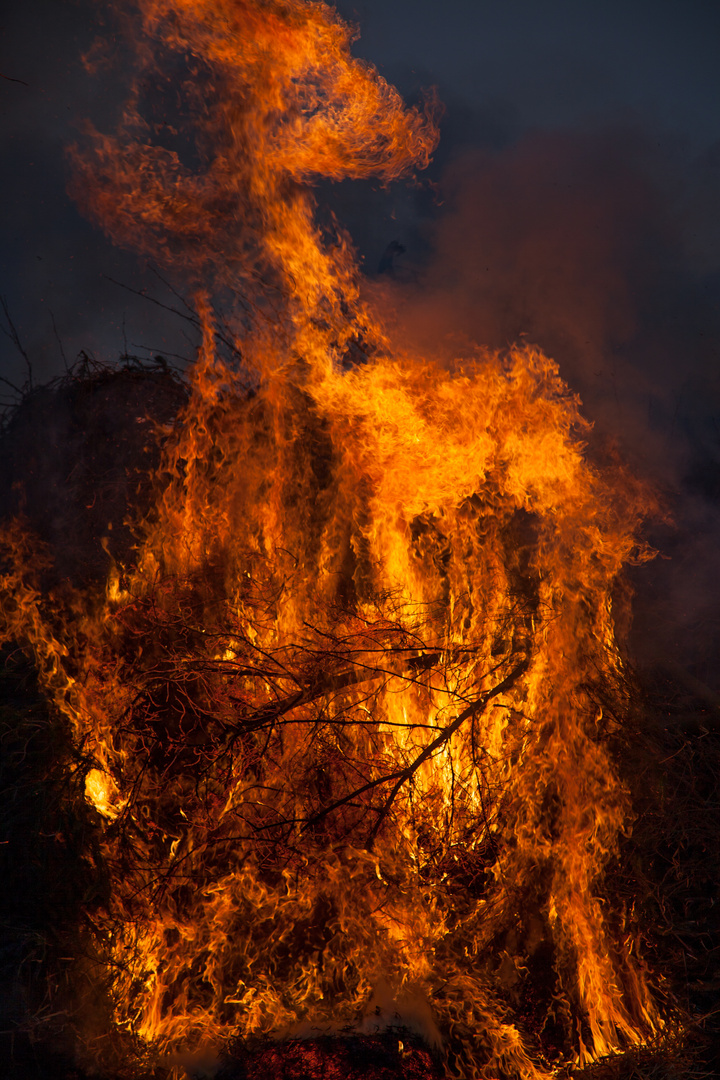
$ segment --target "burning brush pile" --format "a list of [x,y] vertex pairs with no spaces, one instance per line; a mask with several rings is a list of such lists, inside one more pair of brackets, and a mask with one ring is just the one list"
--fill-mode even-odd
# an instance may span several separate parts
[[[683,1024],[659,972],[646,969],[633,895],[615,860],[632,821],[631,801],[616,759],[634,693],[616,636],[624,568],[648,556],[637,535],[654,501],[618,464],[594,462],[584,447],[587,426],[553,362],[532,347],[464,356],[450,365],[403,351],[379,322],[345,234],[316,224],[312,178],[376,177],[384,182],[426,165],[437,140],[435,103],[410,110],[372,68],[351,58],[349,30],[329,7],[300,0],[143,0],[127,22],[136,47],[135,75],[118,131],[73,149],[75,197],[112,237],[182,276],[193,296],[204,337],[186,389],[165,382],[155,417],[162,454],[131,502],[132,542],[104,540],[106,575],[57,570],[54,547],[20,499],[2,533],[2,637],[32,658],[39,688],[24,718],[33,730],[58,730],[53,807],[78,885],[68,889],[62,980],[36,1008],[38,1029],[61,1030],[80,1068],[104,1077],[444,1076],[540,1079],[616,1056],[632,1061],[672,1042]],[[166,121],[169,93],[180,100],[182,129]],[[5,677],[20,679],[17,652]]]

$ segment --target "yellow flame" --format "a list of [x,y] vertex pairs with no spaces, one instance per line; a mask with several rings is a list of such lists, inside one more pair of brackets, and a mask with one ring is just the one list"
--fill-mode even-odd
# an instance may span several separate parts
[[[525,986],[541,943],[553,952],[545,1012],[562,1002],[565,1059],[585,1061],[646,1041],[661,1025],[640,964],[614,935],[601,882],[630,809],[606,743],[597,686],[611,702],[624,671],[613,623],[613,597],[623,565],[642,556],[636,531],[652,500],[621,471],[592,465],[582,443],[588,429],[555,364],[533,347],[459,358],[452,370],[392,346],[366,299],[347,238],[322,239],[305,182],[312,176],[392,178],[427,161],[437,138],[432,109],[408,111],[376,72],[350,55],[351,34],[331,8],[296,0],[141,0],[137,80],[119,131],[76,153],[76,193],[112,237],[187,273],[196,286],[203,337],[187,406],[158,476],[159,495],[134,566],[101,597],[78,599],[63,621],[42,614],[30,584],[7,626],[41,656],[47,683],[97,763],[87,776],[87,797],[104,817],[125,823],[106,832],[105,857],[115,885],[107,918],[116,930],[103,956],[113,974],[114,1021],[134,1045],[188,1053],[237,1035],[360,1027],[379,990],[453,1045],[457,1069],[534,1078],[551,1074],[540,1044],[513,1023],[504,981]],[[188,66],[189,129],[197,138],[195,170],[159,142],[142,106],[143,81],[169,54]],[[239,299],[228,319],[235,344],[254,373],[254,389],[217,353],[210,290],[230,287]],[[20,551],[6,588],[18,590],[26,559]],[[348,348],[361,345],[364,363],[350,365]],[[123,838],[132,842],[132,865],[120,851]]]

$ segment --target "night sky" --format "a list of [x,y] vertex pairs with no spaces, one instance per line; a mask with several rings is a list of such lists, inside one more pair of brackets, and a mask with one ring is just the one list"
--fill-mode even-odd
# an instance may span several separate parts
[[[499,348],[524,337],[557,358],[567,382],[579,392],[600,437],[615,440],[626,458],[668,493],[680,530],[658,534],[673,557],[655,572],[653,621],[665,619],[668,627],[655,642],[644,630],[636,646],[648,655],[673,652],[710,682],[720,631],[698,629],[720,619],[720,345],[720,4],[708,1],[513,0],[347,0],[338,9],[361,28],[355,52],[371,61],[411,102],[432,85],[445,105],[440,148],[421,185],[326,184],[318,195],[350,230],[368,275],[375,275],[387,245],[396,240],[405,248],[388,283],[400,333],[419,348],[462,351],[473,340]],[[150,269],[131,254],[115,250],[85,219],[66,194],[68,168],[63,148],[77,137],[84,116],[108,129],[121,98],[111,80],[88,76],[80,58],[102,30],[102,5],[80,0],[3,0],[0,45],[3,145],[0,288],[39,383],[59,373],[83,350],[111,362],[122,352],[193,356],[181,322],[107,279],[169,299]],[[0,375],[20,385],[25,377],[23,362],[8,339],[0,339]]]

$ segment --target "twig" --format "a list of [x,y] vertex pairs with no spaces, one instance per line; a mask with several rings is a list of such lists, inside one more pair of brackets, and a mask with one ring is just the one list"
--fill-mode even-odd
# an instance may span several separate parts
[[[177,308],[164,303],[143,290],[137,290],[107,275],[102,275],[106,280],[127,291],[152,303],[166,311],[190,323],[195,329],[200,330],[200,321],[197,315],[188,315]],[[241,360],[241,355],[237,347],[226,335],[221,333],[215,327],[215,337]],[[193,310],[182,297],[178,297],[189,311]],[[173,294],[177,295],[170,285],[167,286]],[[157,275],[162,282],[162,277]]]
[[387,798],[368,837],[368,847],[372,847],[380,827],[401,787],[410,779],[426,760],[433,756],[436,750],[443,746],[462,725],[465,721],[483,712],[492,699],[510,689],[529,667],[529,658],[524,658],[504,679],[481,698],[461,712],[451,724],[447,726],[439,736],[421,752],[403,772]]
[[0,375],[0,382],[8,386],[19,395],[22,395],[22,390],[12,382],[6,378]]
[[[151,347],[140,343],[130,342],[132,348],[141,350],[151,354],[154,360],[162,366],[166,366],[179,373],[184,374],[187,367],[191,362],[188,357],[168,351],[162,348]],[[182,361],[186,368],[182,368],[176,365],[167,363],[168,358]]]
[[151,266],[149,269],[158,279],[180,302],[187,310],[195,321],[197,321],[197,316],[195,311],[187,301],[160,273],[157,269]]
[[50,310],[50,315],[52,322],[54,334],[58,343],[61,355],[66,372],[69,372],[69,366],[66,357],[62,341],[59,335],[56,324],[53,312]]
[[[32,390],[33,384],[33,380],[32,365],[29,357],[20,340],[18,332],[11,317],[5,296],[0,296],[0,301],[9,329],[0,326],[2,331],[13,343],[24,359],[28,370],[27,388]],[[2,380],[12,386],[6,379]]]
[[456,731],[471,717],[483,711],[491,700],[511,688],[527,669],[530,661],[526,658],[511,671],[509,675],[479,699],[464,710],[417,756],[411,764],[399,770],[368,782],[348,795],[336,801],[308,819],[303,827],[305,831],[342,806],[347,804],[366,792],[395,780],[395,784],[379,813],[379,817],[368,838],[368,848],[372,845],[382,822],[387,815],[391,805],[401,788],[434,753],[449,740]]
[[167,311],[189,322],[198,329],[199,327],[199,321],[197,317],[188,315],[176,308],[163,303],[143,290],[138,290],[107,275],[102,275],[105,279],[119,287],[158,306]]
[[30,84],[20,79],[8,76],[0,72],[0,78],[28,87],[30,86]]

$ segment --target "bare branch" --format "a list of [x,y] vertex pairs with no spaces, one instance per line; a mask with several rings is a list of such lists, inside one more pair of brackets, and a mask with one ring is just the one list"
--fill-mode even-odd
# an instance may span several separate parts
[[16,83],[28,87],[31,85],[23,80],[5,75],[5,74],[0,72],[0,77],[8,81]]
[[54,334],[58,343],[59,348],[66,372],[69,372],[69,367],[64,349],[63,344],[58,332],[53,312],[50,311]]
[[369,781],[346,796],[325,807],[307,821],[303,827],[304,831],[314,826],[343,805],[347,805],[366,792],[380,786],[396,781],[393,789],[380,810],[378,818],[368,837],[368,848],[372,846],[380,827],[397,795],[405,783],[409,781],[421,766],[441,748],[468,719],[482,713],[492,699],[509,690],[526,671],[530,661],[525,657],[502,681],[464,710],[449,724],[440,733],[409,765],[401,769]]
[[190,304],[188,304],[186,299],[164,278],[156,268],[151,266],[149,269],[158,279],[186,309],[194,320],[197,321],[197,314]]
[[199,328],[199,321],[196,315],[188,315],[176,308],[166,304],[154,297],[150,295],[144,290],[138,290],[107,275],[103,275],[104,278],[113,284],[155,305],[172,314],[176,315],[180,318],[185,320],[197,328]]
[[[153,270],[156,275],[191,314],[187,314],[180,309],[164,303],[143,290],[138,290],[107,275],[103,277],[113,284],[151,303],[191,324],[196,330],[200,331],[200,321],[187,301],[166,282],[158,272]],[[227,333],[222,333],[216,326],[214,331],[216,339],[222,343],[233,355],[242,361],[242,356],[236,344],[230,338]]]
[[[33,384],[33,378],[32,365],[29,357],[21,342],[18,332],[11,317],[5,296],[0,296],[0,301],[7,323],[7,328],[0,326],[2,331],[13,343],[22,356],[25,361],[28,374],[26,387],[31,390]],[[4,379],[2,380],[12,386],[13,384]]]
[[22,389],[12,382],[6,378],[0,375],[0,382],[8,386],[19,395],[22,396]]

